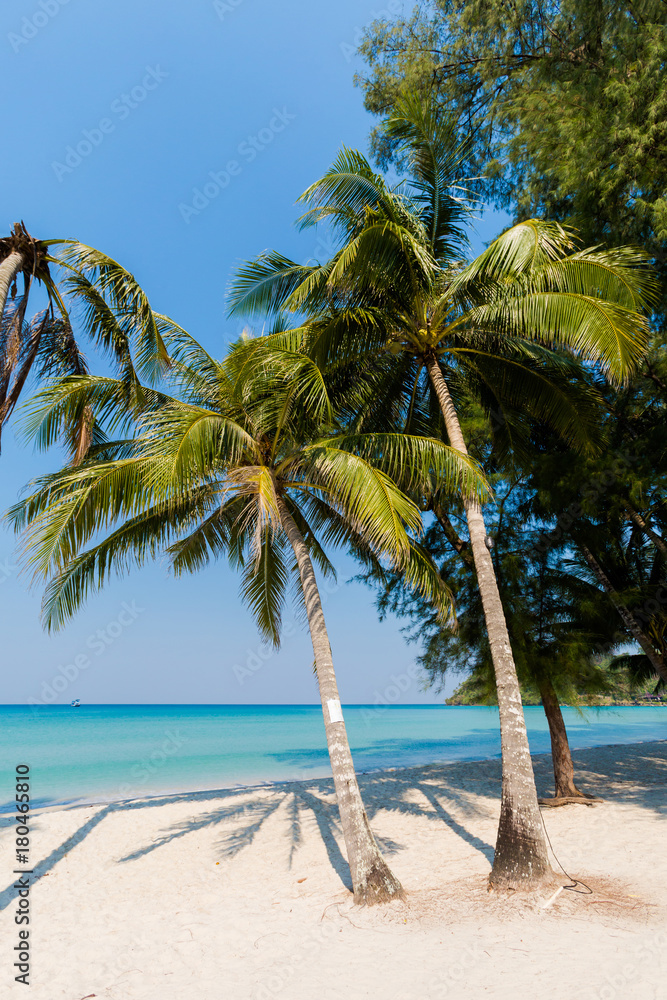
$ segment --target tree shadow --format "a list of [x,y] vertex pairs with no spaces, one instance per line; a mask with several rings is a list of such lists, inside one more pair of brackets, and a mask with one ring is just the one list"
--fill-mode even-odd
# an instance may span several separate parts
[[[196,817],[173,824],[160,837],[117,860],[119,864],[130,863],[196,831],[234,821],[233,830],[223,833],[217,847],[222,858],[231,859],[253,844],[269,819],[284,805],[287,819],[288,863],[290,868],[303,838],[303,818],[312,815],[330,863],[347,889],[351,888],[348,865],[341,849],[342,837],[331,777],[191,793],[179,793],[111,803],[102,807],[59,846],[33,868],[33,880],[45,875],[71,850],[79,844],[111,813],[147,810],[180,802],[211,802],[211,807]],[[422,817],[435,825],[448,827],[454,834],[491,862],[494,848],[474,832],[475,826],[495,808],[501,792],[501,762],[497,760],[421,766],[359,775],[363,800],[371,825],[381,811]],[[634,754],[620,754],[617,746],[589,748],[574,753],[578,785],[585,791],[622,803],[631,803],[664,815],[667,811],[667,741],[633,745]],[[539,794],[554,782],[550,756],[545,754],[533,759]],[[385,855],[395,855],[409,847],[381,837],[377,838]],[[14,881],[0,893],[0,911],[16,900]],[[68,811],[92,807],[78,804],[64,807]]]
[[[169,828],[162,837],[118,859],[118,863],[126,863],[147,855],[167,844],[204,828],[211,828],[231,820],[239,820],[238,825],[218,841],[217,848],[221,858],[231,859],[253,843],[267,821],[281,806],[285,806],[288,818],[287,831],[289,843],[288,863],[290,867],[303,838],[302,829],[302,814],[311,812],[333,868],[347,887],[351,888],[347,862],[340,848],[338,840],[341,835],[337,805],[318,796],[322,782],[309,783],[293,782],[270,785],[270,796],[251,801],[238,802],[234,800],[252,794],[252,789],[242,788],[217,793],[218,797],[233,800],[190,820],[182,821]],[[333,782],[329,781],[325,793],[333,791]]]
[[[230,859],[252,844],[268,820],[283,805],[288,819],[286,831],[289,842],[288,863],[290,867],[303,838],[302,825],[304,815],[310,814],[314,820],[331,865],[347,888],[351,889],[349,867],[341,849],[342,835],[337,805],[333,799],[333,779],[313,779],[305,782],[278,783],[270,787],[269,797],[264,793],[260,799],[241,802],[227,800],[249,795],[253,790],[239,789],[223,794],[226,800],[224,804],[199,816],[173,825],[159,838],[119,859],[119,863],[126,863],[147,855],[167,844],[200,829],[217,826],[231,820],[239,820],[233,831],[224,835],[217,846],[222,858]],[[466,812],[473,818],[478,811],[468,798],[458,794],[453,786],[443,791],[429,783],[420,781],[422,767],[406,771],[361,775],[362,795],[370,823],[381,810],[425,817],[429,822],[443,823],[488,860],[493,856],[493,847],[468,830],[440,801],[441,797],[454,800],[457,813]],[[390,856],[398,853],[406,847],[385,836],[376,838],[384,854]],[[424,804],[417,804],[407,798],[416,790],[422,792]]]
[[[54,866],[71,850],[84,840],[92,830],[96,827],[111,813],[118,810],[118,804],[112,803],[102,808],[45,858],[36,864],[31,871],[31,886],[38,879],[49,873]],[[12,883],[7,888],[0,892],[0,912],[17,899],[15,885],[16,878],[21,878],[17,867],[16,877]]]

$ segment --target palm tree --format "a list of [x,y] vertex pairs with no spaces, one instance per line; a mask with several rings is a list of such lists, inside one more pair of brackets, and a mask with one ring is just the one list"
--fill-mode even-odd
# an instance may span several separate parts
[[[307,317],[314,357],[366,357],[392,353],[401,369],[408,429],[415,400],[427,394],[440,410],[451,446],[468,455],[456,407],[472,394],[496,420],[500,438],[511,440],[513,427],[545,419],[569,442],[590,447],[591,399],[577,389],[575,357],[597,365],[608,378],[621,381],[641,359],[647,346],[647,323],[639,313],[654,291],[641,253],[630,250],[577,249],[572,234],[555,225],[533,220],[512,227],[471,263],[463,268],[465,205],[454,182],[464,153],[453,123],[410,96],[396,106],[383,128],[411,169],[410,181],[392,189],[360,153],[344,149],[328,172],[301,196],[310,207],[301,220],[303,227],[329,221],[340,238],[340,249],[324,264],[299,265],[271,251],[241,268],[232,288],[231,307],[236,313],[292,311]],[[464,491],[462,495],[496,678],[500,713],[503,777],[500,820],[491,883],[499,887],[535,886],[551,878],[513,655],[488,545],[483,512],[478,499]]]
[[[148,391],[138,437],[103,446],[95,457],[36,482],[36,491],[9,512],[17,529],[26,529],[25,547],[35,571],[52,577],[45,594],[44,613],[48,627],[59,627],[110,573],[141,564],[166,547],[176,574],[195,570],[223,553],[242,571],[241,592],[266,640],[279,643],[281,614],[290,580],[295,577],[310,629],[328,747],[356,903],[377,903],[401,896],[403,889],[384,861],[368,823],[354,771],[313,562],[326,574],[334,571],[324,547],[353,544],[376,558],[387,557],[448,614],[450,598],[435,569],[407,533],[420,531],[420,511],[391,480],[392,472],[417,482],[435,473],[449,485],[480,495],[485,486],[474,464],[433,438],[397,435],[353,435],[335,430],[336,390],[330,393],[322,371],[304,354],[262,340],[239,344],[225,362],[218,362],[181,329],[171,326],[168,335],[172,365],[169,376],[178,396],[160,398]],[[120,426],[128,421],[123,382],[90,378],[67,381],[42,393],[30,416],[30,428],[38,434],[79,406],[81,394]],[[85,552],[81,549],[101,530],[110,532]],[[356,390],[347,385],[341,399]]]
[[[63,328],[62,318],[66,316],[66,311],[56,284],[51,276],[49,265],[51,260],[48,243],[34,239],[28,232],[24,223],[15,223],[10,236],[0,239],[0,431],[13,410],[30,371],[35,363],[39,366],[39,348],[42,341],[52,340],[52,346],[60,347],[57,353],[61,358],[70,357],[76,366],[67,332]],[[25,323],[25,317],[31,289],[35,279],[46,288],[50,307],[39,316],[37,322]],[[23,279],[22,294],[17,298],[17,280],[20,274]],[[55,321],[53,305],[55,300],[59,311],[59,321]],[[11,288],[11,307],[6,313],[6,303]]]
[[56,293],[48,268],[48,244],[34,239],[27,231],[24,223],[15,223],[10,236],[0,238],[0,318],[4,313],[6,302],[10,287],[14,286],[20,273],[24,277],[24,298],[26,298],[33,279],[43,282],[50,293]]
[[[108,356],[125,381],[128,398],[140,392],[140,377],[154,379],[169,363],[159,329],[161,317],[152,311],[146,296],[132,275],[113,259],[88,246],[69,240],[39,241],[31,237],[23,223],[15,225],[11,236],[0,240],[0,431],[11,415],[30,376],[49,381],[68,376],[85,376],[88,372],[87,363],[73,332],[68,302],[77,326],[91,344]],[[79,462],[90,445],[100,440],[94,414],[87,403],[80,400],[80,411],[73,415],[65,431],[73,461]],[[34,280],[44,285],[49,299],[48,306],[31,321],[24,320]],[[57,283],[51,275],[50,264],[64,270],[65,276]],[[16,299],[16,280],[20,273],[23,277],[23,293]],[[14,288],[10,306],[6,308],[10,285]]]

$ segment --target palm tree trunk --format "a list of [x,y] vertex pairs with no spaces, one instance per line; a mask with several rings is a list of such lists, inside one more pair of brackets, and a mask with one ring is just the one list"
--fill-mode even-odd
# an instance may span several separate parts
[[637,526],[650,540],[667,562],[667,546],[664,540],[653,531],[641,516],[629,503],[622,501],[622,504],[627,511],[631,519]]
[[329,753],[344,839],[351,873],[355,903],[363,905],[386,902],[404,896],[402,887],[385,862],[370,827],[359,789],[342,713],[330,645],[314,570],[305,541],[283,500],[279,499],[281,522],[296,556],[305,603],[313,648]]
[[17,275],[22,269],[25,263],[25,258],[23,254],[17,251],[12,251],[0,264],[0,321],[4,313],[7,297],[10,287]]
[[[501,888],[535,887],[552,879],[543,824],[539,808],[518,680],[493,564],[487,544],[487,534],[481,508],[475,499],[464,495],[463,500],[467,518],[472,550],[496,678],[501,734],[502,764],[502,790],[500,819],[490,885]],[[464,454],[468,454],[455,407],[436,356],[434,352],[423,357],[430,379],[439,401],[451,446]]]
[[636,618],[624,603],[610,581],[599,562],[585,544],[579,542],[579,548],[591,570],[607,594],[624,624],[647,657],[658,675],[667,683],[667,667],[662,656],[656,651],[649,638],[644,632]]
[[574,782],[574,768],[566,730],[558,697],[550,679],[546,677],[538,684],[545,714],[549,725],[555,785],[555,798],[573,798],[577,797],[586,798],[583,793],[578,790]]

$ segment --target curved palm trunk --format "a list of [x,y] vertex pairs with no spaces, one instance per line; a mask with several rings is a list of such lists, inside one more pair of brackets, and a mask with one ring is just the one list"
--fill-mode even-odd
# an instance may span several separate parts
[[550,679],[546,677],[539,683],[539,689],[545,714],[549,725],[551,743],[555,785],[555,798],[588,798],[576,786],[574,782],[574,768],[566,730],[558,697]]
[[637,526],[650,540],[667,562],[667,546],[662,538],[653,531],[642,517],[629,503],[622,501],[623,505],[627,511],[631,519]]
[[314,570],[305,541],[283,501],[279,500],[281,522],[296,556],[304,597],[314,654],[329,754],[342,827],[352,879],[355,904],[380,903],[403,897],[403,889],[384,860],[370,828],[358,785],[342,713],[329,641]]
[[[486,543],[487,533],[480,505],[473,499],[464,495],[463,500],[495,673],[500,719],[502,759],[502,790],[500,819],[490,883],[500,888],[532,887],[552,879],[543,825],[539,808],[518,680],[492,559]],[[439,401],[451,445],[463,454],[468,454],[454,405],[436,355],[432,352],[423,359]]]
[[12,251],[0,264],[0,320],[4,314],[7,297],[10,287],[17,275],[23,268],[25,263],[25,259],[23,254],[17,251]]
[[667,682],[667,665],[663,657],[656,651],[647,635],[640,625],[637,619],[624,603],[598,561],[585,544],[580,543],[579,548],[591,570],[607,594],[624,624],[635,640],[640,646],[652,665],[657,675]]

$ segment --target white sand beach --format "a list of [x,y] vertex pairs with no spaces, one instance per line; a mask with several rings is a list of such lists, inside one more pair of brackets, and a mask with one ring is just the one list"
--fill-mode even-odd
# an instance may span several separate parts
[[[398,1000],[572,998],[579,1000],[662,1000],[667,997],[667,865],[665,861],[665,812],[667,808],[667,742],[588,749],[575,754],[579,786],[605,799],[599,806],[572,805],[544,811],[551,842],[567,872],[588,882],[592,895],[565,890],[553,901],[488,893],[486,886],[499,809],[500,767],[498,760],[431,766],[364,775],[360,783],[373,828],[408,895],[406,902],[363,910],[352,906],[330,781],[320,780],[47,810],[34,815],[32,840],[39,878],[31,892],[31,987],[13,982],[12,949],[16,942],[13,827],[2,817],[2,996],[29,996],[34,1000],[79,1000],[91,996],[113,1000],[272,1000]],[[540,795],[550,791],[550,758],[534,758]]]

